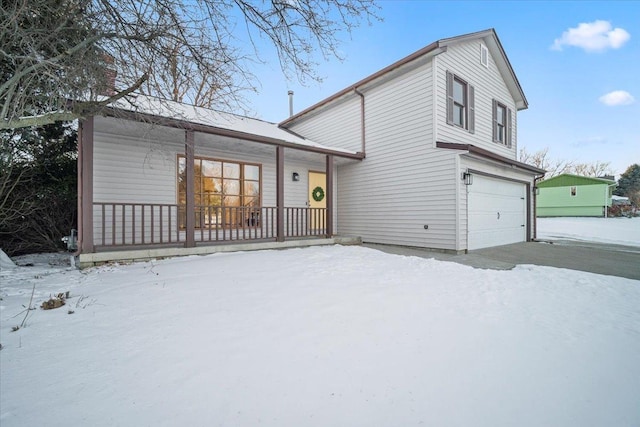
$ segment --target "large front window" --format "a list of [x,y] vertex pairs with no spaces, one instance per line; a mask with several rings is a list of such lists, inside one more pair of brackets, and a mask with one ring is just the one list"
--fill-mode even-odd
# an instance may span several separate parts
[[[250,208],[258,208],[261,204],[261,165],[222,160],[196,157],[194,161],[194,173],[195,223],[196,228],[218,226],[231,227],[257,225],[257,217],[259,210]],[[178,159],[178,203],[184,213],[186,204],[186,158],[181,155]],[[181,218],[181,225],[185,227],[184,214]]]

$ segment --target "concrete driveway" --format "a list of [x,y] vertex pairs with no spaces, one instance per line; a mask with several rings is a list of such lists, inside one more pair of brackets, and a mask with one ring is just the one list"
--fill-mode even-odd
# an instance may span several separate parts
[[462,255],[446,254],[423,249],[372,244],[364,244],[364,246],[390,253],[422,257],[454,262],[478,268],[497,269],[510,269],[519,264],[530,264],[557,267],[640,280],[640,247],[623,246],[600,243],[561,240],[552,241],[519,243],[490,248],[475,250]]

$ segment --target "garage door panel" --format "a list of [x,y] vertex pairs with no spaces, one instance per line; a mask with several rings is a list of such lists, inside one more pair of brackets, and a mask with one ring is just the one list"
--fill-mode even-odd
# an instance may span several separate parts
[[468,248],[469,250],[518,242],[526,240],[526,202],[525,198],[526,188],[524,184],[475,175],[473,184],[468,187]]

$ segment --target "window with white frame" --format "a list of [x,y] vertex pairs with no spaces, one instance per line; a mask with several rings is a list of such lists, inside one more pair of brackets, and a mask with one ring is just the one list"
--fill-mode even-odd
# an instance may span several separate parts
[[474,87],[470,85],[467,81],[456,75],[447,71],[447,123],[459,127],[468,131],[474,134],[475,128]]

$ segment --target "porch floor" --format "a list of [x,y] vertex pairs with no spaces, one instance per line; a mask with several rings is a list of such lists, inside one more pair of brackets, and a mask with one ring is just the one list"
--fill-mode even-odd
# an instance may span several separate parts
[[310,238],[289,240],[282,242],[248,242],[190,247],[192,248],[175,247],[140,249],[125,250],[80,254],[75,258],[76,266],[82,269],[110,262],[131,262],[180,256],[197,255],[203,255],[221,252],[252,251],[256,250],[279,249],[339,244],[344,245],[358,245],[363,243],[360,237],[335,236],[331,238]]

